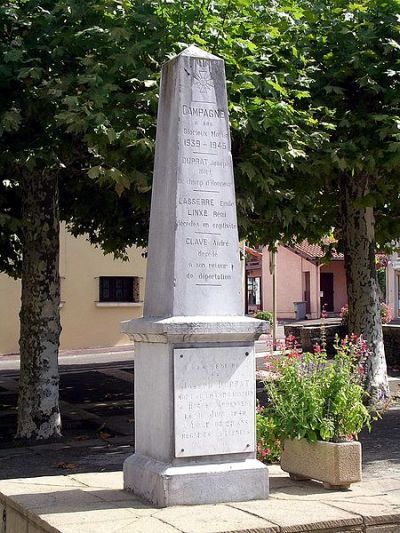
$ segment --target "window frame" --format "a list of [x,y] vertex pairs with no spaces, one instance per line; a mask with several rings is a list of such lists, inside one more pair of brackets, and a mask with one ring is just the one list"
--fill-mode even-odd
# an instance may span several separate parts
[[99,276],[99,298],[98,303],[103,304],[130,304],[139,303],[139,288],[140,278],[137,276]]

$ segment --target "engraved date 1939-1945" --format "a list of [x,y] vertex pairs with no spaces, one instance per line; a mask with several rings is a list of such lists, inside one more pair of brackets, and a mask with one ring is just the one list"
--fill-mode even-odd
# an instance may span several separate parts
[[183,141],[184,146],[189,147],[197,148],[204,147],[212,149],[221,149],[226,150],[228,146],[226,142],[222,141],[217,141],[201,142],[200,139],[184,138]]

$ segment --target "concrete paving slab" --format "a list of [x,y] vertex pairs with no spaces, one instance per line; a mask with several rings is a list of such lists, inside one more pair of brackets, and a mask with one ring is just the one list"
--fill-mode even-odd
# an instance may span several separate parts
[[335,509],[321,502],[311,502],[290,500],[290,501],[276,499],[272,497],[267,501],[261,501],[234,503],[229,505],[233,507],[247,512],[260,517],[273,523],[280,527],[279,531],[283,533],[330,529],[335,529],[340,531],[349,526],[362,526],[362,518],[339,508]]
[[[317,531],[326,533],[367,532],[367,527],[386,526],[389,533],[400,532],[400,491],[397,479],[379,480],[372,495],[370,491],[374,480],[359,484],[358,491],[327,491],[307,482],[295,483],[277,467],[272,468],[272,481],[285,482],[287,486],[271,490],[271,497],[267,500],[213,505],[177,507],[158,509],[122,490],[122,472],[106,472],[74,474],[12,480],[0,482],[0,492],[10,497],[15,512],[31,517],[36,515],[36,525],[45,522],[49,527],[48,531],[58,531],[62,533],[121,532],[133,531],[137,533],[229,533],[235,532],[270,533],[292,533],[306,531]],[[17,521],[21,519],[13,515],[12,520]],[[383,529],[374,533],[387,533]],[[392,529],[393,524],[399,529]],[[47,529],[38,530],[42,533]]]
[[279,533],[279,527],[265,519],[229,505],[218,504],[216,505],[186,506],[171,507],[163,509],[158,512],[155,517],[185,533],[208,533],[243,532],[251,530],[259,531],[265,533]]
[[75,480],[72,476],[64,475],[60,475],[56,476],[44,476],[32,478],[15,478],[11,480],[7,481],[0,481],[0,486],[2,490],[5,485],[9,485],[16,488],[16,485],[24,485],[37,486],[39,490],[42,486],[43,489],[58,487],[63,489],[71,487],[72,488],[82,488],[85,486],[77,480]]
[[[87,524],[85,527],[85,533],[119,533],[124,532],[135,531],[132,526],[132,519],[127,519],[115,520],[111,521],[107,520],[101,523],[96,522],[92,524]],[[80,533],[81,530],[77,529],[77,524],[70,524],[68,525],[62,525],[58,526],[57,531],[60,533]]]
[[[51,498],[55,499],[57,493],[61,493],[58,499],[71,499],[72,502],[75,499],[73,494],[67,496],[66,492],[77,490],[70,487],[40,485],[30,484],[21,484],[3,483],[2,481],[0,489],[0,498],[4,499],[6,497],[19,508],[28,509],[35,508],[43,505]],[[95,497],[89,495],[89,500],[96,501]]]
[[114,502],[119,506],[131,507],[137,509],[147,510],[151,511],[148,514],[154,514],[155,510],[151,505],[146,503],[143,501],[138,499],[135,495],[120,488],[118,489],[107,489],[89,488],[85,488],[83,491],[94,494],[98,498],[103,501]]
[[[85,528],[85,533],[126,533],[130,532],[139,533],[180,533],[178,530],[156,519],[149,517],[151,518],[142,518],[138,520],[119,520],[111,522],[107,521],[100,524],[96,522],[95,524],[88,524],[87,528]],[[61,533],[78,533],[76,524],[72,525],[60,526],[58,531]]]
[[151,532],[158,533],[182,533],[178,529],[154,517],[146,517],[134,522],[130,525],[131,529],[126,530],[120,529],[115,533],[126,533],[126,531],[131,531],[135,533],[147,533]]
[[322,483],[314,481],[301,481],[294,483],[282,483],[274,492],[274,498],[282,500],[291,500],[295,499],[301,501],[328,501],[340,499],[351,499],[361,495],[366,496],[370,495],[371,497],[381,495],[381,491],[371,484],[353,483],[349,489],[337,490],[328,490],[323,487]]
[[400,512],[400,490],[393,490],[391,491],[387,491],[387,492],[383,494],[384,498],[384,501],[390,502],[390,503],[394,504],[399,512]]
[[72,480],[88,487],[93,488],[116,489],[121,489],[123,486],[123,474],[122,469],[121,471],[111,472],[99,472],[85,473],[75,474],[67,476]]
[[397,525],[381,525],[377,526],[366,526],[365,530],[366,532],[367,533],[399,533],[399,526]]
[[83,497],[82,502],[70,501],[59,502],[56,504],[51,504],[35,509],[35,513],[43,520],[52,526],[57,528],[66,525],[75,524],[77,531],[86,533],[85,529],[87,524],[100,523],[107,521],[130,520],[133,522],[136,518],[140,518],[135,509],[118,507],[114,502],[103,502],[88,495],[86,495],[90,501],[85,501]]
[[269,477],[270,491],[275,493],[278,489],[286,487],[293,487],[293,481],[289,476],[289,474],[283,471],[278,464],[273,465],[268,465]]
[[375,490],[381,492],[379,493],[391,491],[400,490],[400,478],[386,478],[381,478],[367,479],[363,484],[363,486],[368,487],[371,485]]
[[398,492],[395,498],[381,495],[379,498],[364,497],[360,497],[345,501],[339,500],[334,502],[330,502],[330,505],[335,507],[361,516],[366,525],[389,524],[398,524],[398,531],[400,531],[400,498]]
[[287,487],[291,487],[292,485],[292,480],[287,476],[276,476],[269,479],[269,483],[270,491],[272,492],[276,492]]
[[52,512],[57,512],[56,510],[65,508],[72,509],[76,506],[87,506],[90,508],[101,501],[92,493],[88,493],[81,490],[72,488],[61,490],[54,486],[46,488],[42,486],[38,491],[38,485],[25,485],[25,493],[12,494],[12,501],[18,504],[20,508],[27,510],[35,510],[35,514],[40,514],[38,509],[48,509]]

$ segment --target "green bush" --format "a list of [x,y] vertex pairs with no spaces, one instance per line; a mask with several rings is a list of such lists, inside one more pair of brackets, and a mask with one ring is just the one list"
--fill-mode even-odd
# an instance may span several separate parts
[[286,439],[298,439],[305,438],[311,442],[318,440],[337,442],[355,439],[364,426],[370,427],[372,416],[364,404],[367,394],[365,390],[365,376],[369,353],[365,340],[352,336],[341,341],[337,338],[335,344],[336,355],[332,361],[327,360],[326,352],[317,347],[315,353],[301,353],[293,350],[287,357],[273,356],[270,361],[271,380],[265,382],[265,387],[269,400],[266,406],[257,412],[257,433],[259,457],[266,462],[267,456],[260,457],[262,450],[268,450],[272,460],[278,459],[280,445]]
[[269,322],[270,325],[272,325],[273,319],[273,314],[272,312],[264,311],[260,311],[255,314],[255,318]]

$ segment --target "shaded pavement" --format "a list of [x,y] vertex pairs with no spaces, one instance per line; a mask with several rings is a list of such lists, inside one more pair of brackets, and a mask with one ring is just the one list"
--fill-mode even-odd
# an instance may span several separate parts
[[[125,349],[119,352],[104,352],[79,357],[75,354],[60,358],[60,395],[63,424],[63,439],[47,445],[39,442],[21,443],[13,439],[16,429],[16,409],[18,382],[18,371],[14,368],[2,369],[2,361],[0,358],[0,478],[14,477],[21,466],[30,476],[58,474],[61,468],[78,472],[89,472],[93,467],[104,471],[122,468],[123,459],[133,452],[133,431],[134,423],[133,400],[133,352]],[[391,387],[394,399],[393,405],[384,415],[382,419],[375,422],[371,432],[363,431],[360,437],[363,447],[364,477],[388,475],[400,478],[400,378],[391,378]],[[257,395],[262,403],[265,397],[258,382]]]

